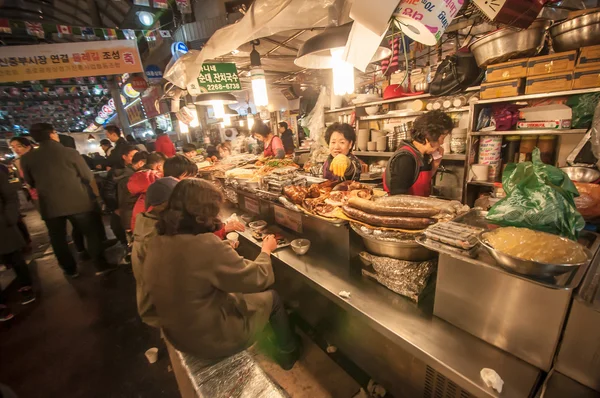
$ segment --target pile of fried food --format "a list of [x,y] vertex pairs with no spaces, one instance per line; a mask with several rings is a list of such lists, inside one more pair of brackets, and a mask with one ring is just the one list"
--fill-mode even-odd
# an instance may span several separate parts
[[284,188],[284,195],[295,204],[300,206],[310,213],[329,218],[335,218],[334,212],[339,208],[347,204],[350,199],[357,198],[367,200],[371,198],[373,193],[369,187],[354,181],[348,181],[339,183],[327,181],[320,184],[314,184],[309,187],[297,186],[291,185]]
[[350,198],[347,204],[342,207],[344,214],[349,218],[374,227],[391,229],[422,230],[442,219],[451,219],[464,210],[460,202],[407,195],[397,195],[397,196],[374,198],[374,200],[366,200],[366,198]]

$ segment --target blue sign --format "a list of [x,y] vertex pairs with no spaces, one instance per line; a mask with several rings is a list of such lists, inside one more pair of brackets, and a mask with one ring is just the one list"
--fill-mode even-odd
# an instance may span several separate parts
[[181,42],[176,42],[172,44],[171,49],[172,55],[175,60],[179,59],[180,56],[184,54],[188,53],[189,50],[185,43]]
[[152,64],[145,66],[145,73],[148,79],[154,81],[160,81],[163,77],[163,73],[160,68],[159,66]]

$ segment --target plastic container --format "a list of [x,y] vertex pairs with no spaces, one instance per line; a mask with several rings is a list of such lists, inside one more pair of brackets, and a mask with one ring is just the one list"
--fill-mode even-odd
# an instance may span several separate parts
[[553,164],[554,160],[556,140],[556,135],[543,135],[539,137],[537,145],[540,151],[540,157],[542,161],[547,164]]
[[452,153],[463,154],[466,152],[467,129],[461,128],[454,128],[452,131],[450,141],[450,146]]
[[502,145],[502,171],[504,168],[508,163],[514,163],[518,162],[518,158],[519,150],[521,142],[521,136],[506,136]]
[[489,174],[488,181],[495,181],[500,174],[501,164],[501,156],[502,136],[482,136],[479,145],[479,164],[489,164]]
[[532,153],[537,144],[538,138],[537,136],[522,136],[520,143],[518,161],[519,162],[532,161]]

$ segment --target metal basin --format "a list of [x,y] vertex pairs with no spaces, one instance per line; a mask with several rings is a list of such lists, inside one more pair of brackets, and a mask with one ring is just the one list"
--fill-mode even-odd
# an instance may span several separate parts
[[381,240],[362,233],[352,224],[352,228],[363,240],[366,250],[370,253],[374,255],[408,261],[420,262],[434,258],[437,253],[426,248],[417,243],[414,239],[410,240],[395,241]]
[[528,29],[519,31],[512,28],[504,28],[479,38],[469,45],[469,49],[473,54],[479,67],[485,67],[491,64],[507,61],[512,58],[535,56],[542,49],[544,42],[546,30],[550,25],[550,21],[540,20],[535,20]]
[[550,34],[552,38],[553,47],[556,52],[561,52],[579,49],[580,47],[597,45],[600,44],[600,11],[595,9],[586,14],[561,22],[554,24],[550,29]]
[[600,179],[600,171],[592,168],[584,167],[562,167],[561,170],[567,174],[569,178],[573,181],[585,183],[591,183],[596,181]]
[[591,251],[584,247],[587,258],[587,262],[576,264],[550,264],[538,262],[530,260],[526,260],[504,253],[493,248],[486,239],[487,232],[484,232],[479,235],[479,240],[481,244],[497,262],[501,266],[520,274],[540,278],[551,278],[568,272],[575,271],[580,267],[585,265],[592,259],[593,255]]

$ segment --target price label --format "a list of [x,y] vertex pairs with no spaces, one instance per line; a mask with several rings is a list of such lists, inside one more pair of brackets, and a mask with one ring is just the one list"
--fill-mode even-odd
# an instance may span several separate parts
[[258,201],[254,199],[248,197],[244,197],[244,206],[247,211],[256,214],[260,214],[260,206]]
[[276,223],[298,233],[302,233],[303,230],[302,225],[302,214],[284,208],[279,206],[274,206],[274,214]]

